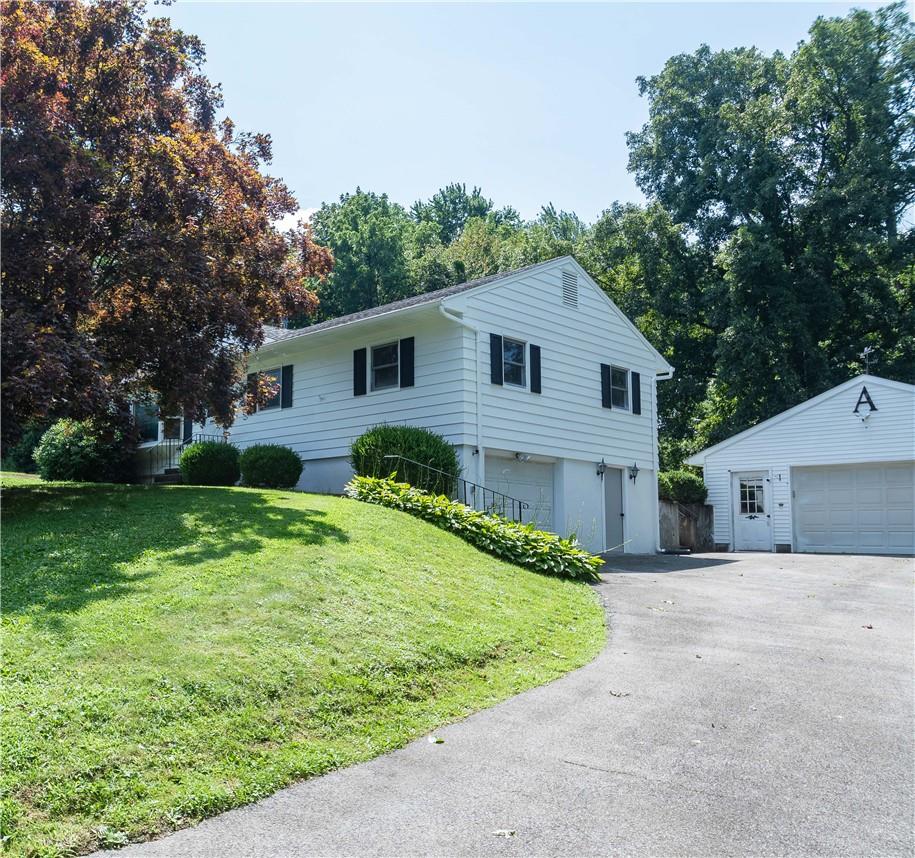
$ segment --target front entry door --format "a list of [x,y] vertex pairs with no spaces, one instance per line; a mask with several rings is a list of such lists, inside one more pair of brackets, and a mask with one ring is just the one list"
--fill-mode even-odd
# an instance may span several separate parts
[[615,468],[607,468],[603,477],[605,500],[605,551],[622,552],[624,539],[622,489],[622,470]]
[[771,528],[771,516],[769,510],[769,494],[766,472],[734,473],[733,484],[735,535],[735,549],[749,551],[772,551]]

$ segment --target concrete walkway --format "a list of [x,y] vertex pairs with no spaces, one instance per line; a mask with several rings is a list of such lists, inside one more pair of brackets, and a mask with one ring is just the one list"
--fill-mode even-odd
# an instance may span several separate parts
[[911,559],[756,554],[657,558],[620,558],[609,564],[598,593],[607,605],[611,634],[607,648],[593,663],[567,676],[437,732],[444,745],[423,740],[373,761],[302,783],[257,804],[232,811],[161,840],[120,850],[120,856],[496,855],[814,855],[911,856],[915,850],[913,834],[913,604]]

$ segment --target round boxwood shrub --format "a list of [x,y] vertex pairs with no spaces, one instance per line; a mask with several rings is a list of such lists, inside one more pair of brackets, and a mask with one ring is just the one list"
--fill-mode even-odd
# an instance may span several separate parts
[[[368,430],[356,439],[351,445],[351,464],[357,476],[387,477],[395,473],[395,479],[431,493],[451,494],[455,488],[460,469],[455,449],[443,436],[424,428],[402,425],[379,425]],[[434,471],[385,456],[400,456],[434,469]]]
[[242,451],[239,458],[239,464],[243,482],[246,486],[274,488],[288,488],[296,485],[302,472],[303,464],[299,456],[291,449],[282,445],[255,444]]
[[689,471],[683,470],[674,470],[658,473],[658,492],[661,499],[687,504],[696,503],[705,503],[709,491],[701,477]]
[[184,449],[179,460],[179,466],[184,482],[192,485],[231,486],[238,482],[240,474],[238,448],[231,444],[217,441],[204,441],[191,444]]
[[81,421],[62,419],[54,424],[43,434],[34,451],[34,459],[39,475],[45,480],[97,482],[127,482],[133,477],[133,445],[124,432],[118,429],[106,428],[90,420]]

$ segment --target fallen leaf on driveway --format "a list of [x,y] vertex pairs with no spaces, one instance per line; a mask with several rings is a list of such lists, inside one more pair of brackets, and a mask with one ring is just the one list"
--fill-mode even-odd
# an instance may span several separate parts
[[516,832],[515,830],[505,829],[499,829],[492,832],[494,836],[502,837],[506,837],[506,838],[515,836]]
[[622,697],[626,697],[630,696],[630,692],[615,691],[611,690],[608,692],[611,696],[620,698]]
[[441,744],[445,741],[443,738],[435,736],[429,736],[428,739],[429,743],[437,744]]
[[869,629],[873,629],[873,625],[871,624],[866,624],[861,628]]

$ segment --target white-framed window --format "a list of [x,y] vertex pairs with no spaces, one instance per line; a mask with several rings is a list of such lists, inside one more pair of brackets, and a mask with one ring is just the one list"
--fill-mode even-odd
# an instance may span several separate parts
[[133,412],[134,420],[138,430],[141,443],[148,442],[154,442],[159,440],[159,410],[157,406],[148,403],[136,402],[133,407]]
[[740,508],[740,514],[765,514],[764,501],[764,488],[762,478],[757,477],[748,479],[742,478],[739,481],[739,488],[740,496],[739,500]]
[[260,375],[271,384],[275,385],[276,392],[273,396],[258,407],[258,411],[261,411],[279,408],[281,404],[281,369],[278,367],[271,369],[262,371]]
[[503,378],[504,384],[522,387],[526,387],[527,383],[526,362],[526,346],[525,342],[504,337],[502,341],[503,361]]
[[371,389],[375,391],[399,386],[399,341],[371,347]]
[[611,395],[611,401],[613,409],[629,409],[629,370],[611,365],[610,377]]

